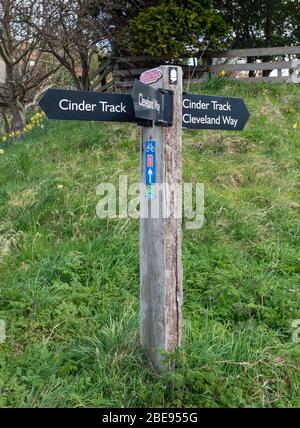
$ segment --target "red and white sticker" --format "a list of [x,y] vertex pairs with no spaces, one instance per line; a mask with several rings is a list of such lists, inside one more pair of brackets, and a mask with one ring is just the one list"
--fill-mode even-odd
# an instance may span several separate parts
[[157,82],[162,76],[162,70],[158,69],[160,68],[155,68],[146,71],[142,73],[140,77],[140,81],[145,84],[149,84]]

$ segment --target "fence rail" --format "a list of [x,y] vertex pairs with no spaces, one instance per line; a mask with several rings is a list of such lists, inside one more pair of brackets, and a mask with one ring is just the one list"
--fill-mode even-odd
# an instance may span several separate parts
[[[224,72],[228,78],[238,78],[242,80],[258,82],[265,81],[272,82],[285,81],[289,80],[289,76],[282,76],[282,70],[288,70],[290,75],[293,69],[293,60],[300,57],[300,46],[284,46],[282,47],[252,48],[248,49],[239,49],[223,51],[211,51],[199,52],[200,64],[187,65],[187,59],[182,59],[179,63],[183,69],[184,82],[196,82],[203,81],[208,75],[208,73],[215,73]],[[130,57],[110,57],[103,66],[97,78],[97,85],[100,90],[123,90],[127,91],[132,87],[134,79],[138,78],[145,70],[156,67],[163,64],[178,64],[178,62],[167,56],[156,57],[142,56],[134,56]],[[277,76],[268,76],[272,70],[278,70]]]
[[300,46],[284,46],[282,47],[255,48],[243,49],[239,49],[224,51],[210,51],[205,55],[215,58],[238,57],[254,57],[275,56],[300,55]]

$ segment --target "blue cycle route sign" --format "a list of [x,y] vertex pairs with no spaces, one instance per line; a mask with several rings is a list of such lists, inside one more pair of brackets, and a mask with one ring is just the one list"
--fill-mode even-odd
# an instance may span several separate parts
[[146,166],[145,170],[146,172],[146,185],[152,185],[156,183],[156,160],[155,145],[155,141],[151,140],[149,140],[145,142],[145,146]]

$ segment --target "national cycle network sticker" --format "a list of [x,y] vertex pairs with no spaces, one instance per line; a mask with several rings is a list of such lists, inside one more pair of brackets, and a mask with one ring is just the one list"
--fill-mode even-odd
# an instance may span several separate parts
[[156,183],[156,142],[152,140],[147,140],[145,143],[145,160],[146,164],[145,171],[145,179],[147,188],[147,199],[152,201],[153,197],[153,190],[152,186]]
[[145,146],[146,166],[145,170],[146,174],[146,185],[150,185],[150,186],[156,183],[156,145],[155,141],[151,140],[149,140],[145,142]]

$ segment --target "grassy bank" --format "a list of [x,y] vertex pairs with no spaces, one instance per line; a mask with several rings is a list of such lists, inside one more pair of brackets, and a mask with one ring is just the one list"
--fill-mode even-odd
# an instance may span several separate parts
[[210,94],[243,97],[252,115],[243,132],[184,131],[183,168],[184,181],[205,183],[205,225],[199,230],[184,230],[183,253],[184,275],[184,345],[176,357],[177,365],[175,372],[158,375],[152,371],[139,346],[138,316],[139,306],[139,228],[138,220],[99,220],[94,212],[99,199],[95,187],[102,182],[118,183],[119,175],[126,174],[131,183],[139,180],[139,128],[131,125],[69,122],[48,122],[44,130],[36,129],[17,145],[6,147],[0,157],[0,319],[6,320],[7,340],[0,347],[0,406],[64,407],[69,406],[193,406],[197,407],[234,406],[283,407],[300,406],[300,344],[293,343],[291,322],[300,317],[300,86],[227,83],[221,79],[189,90]]

